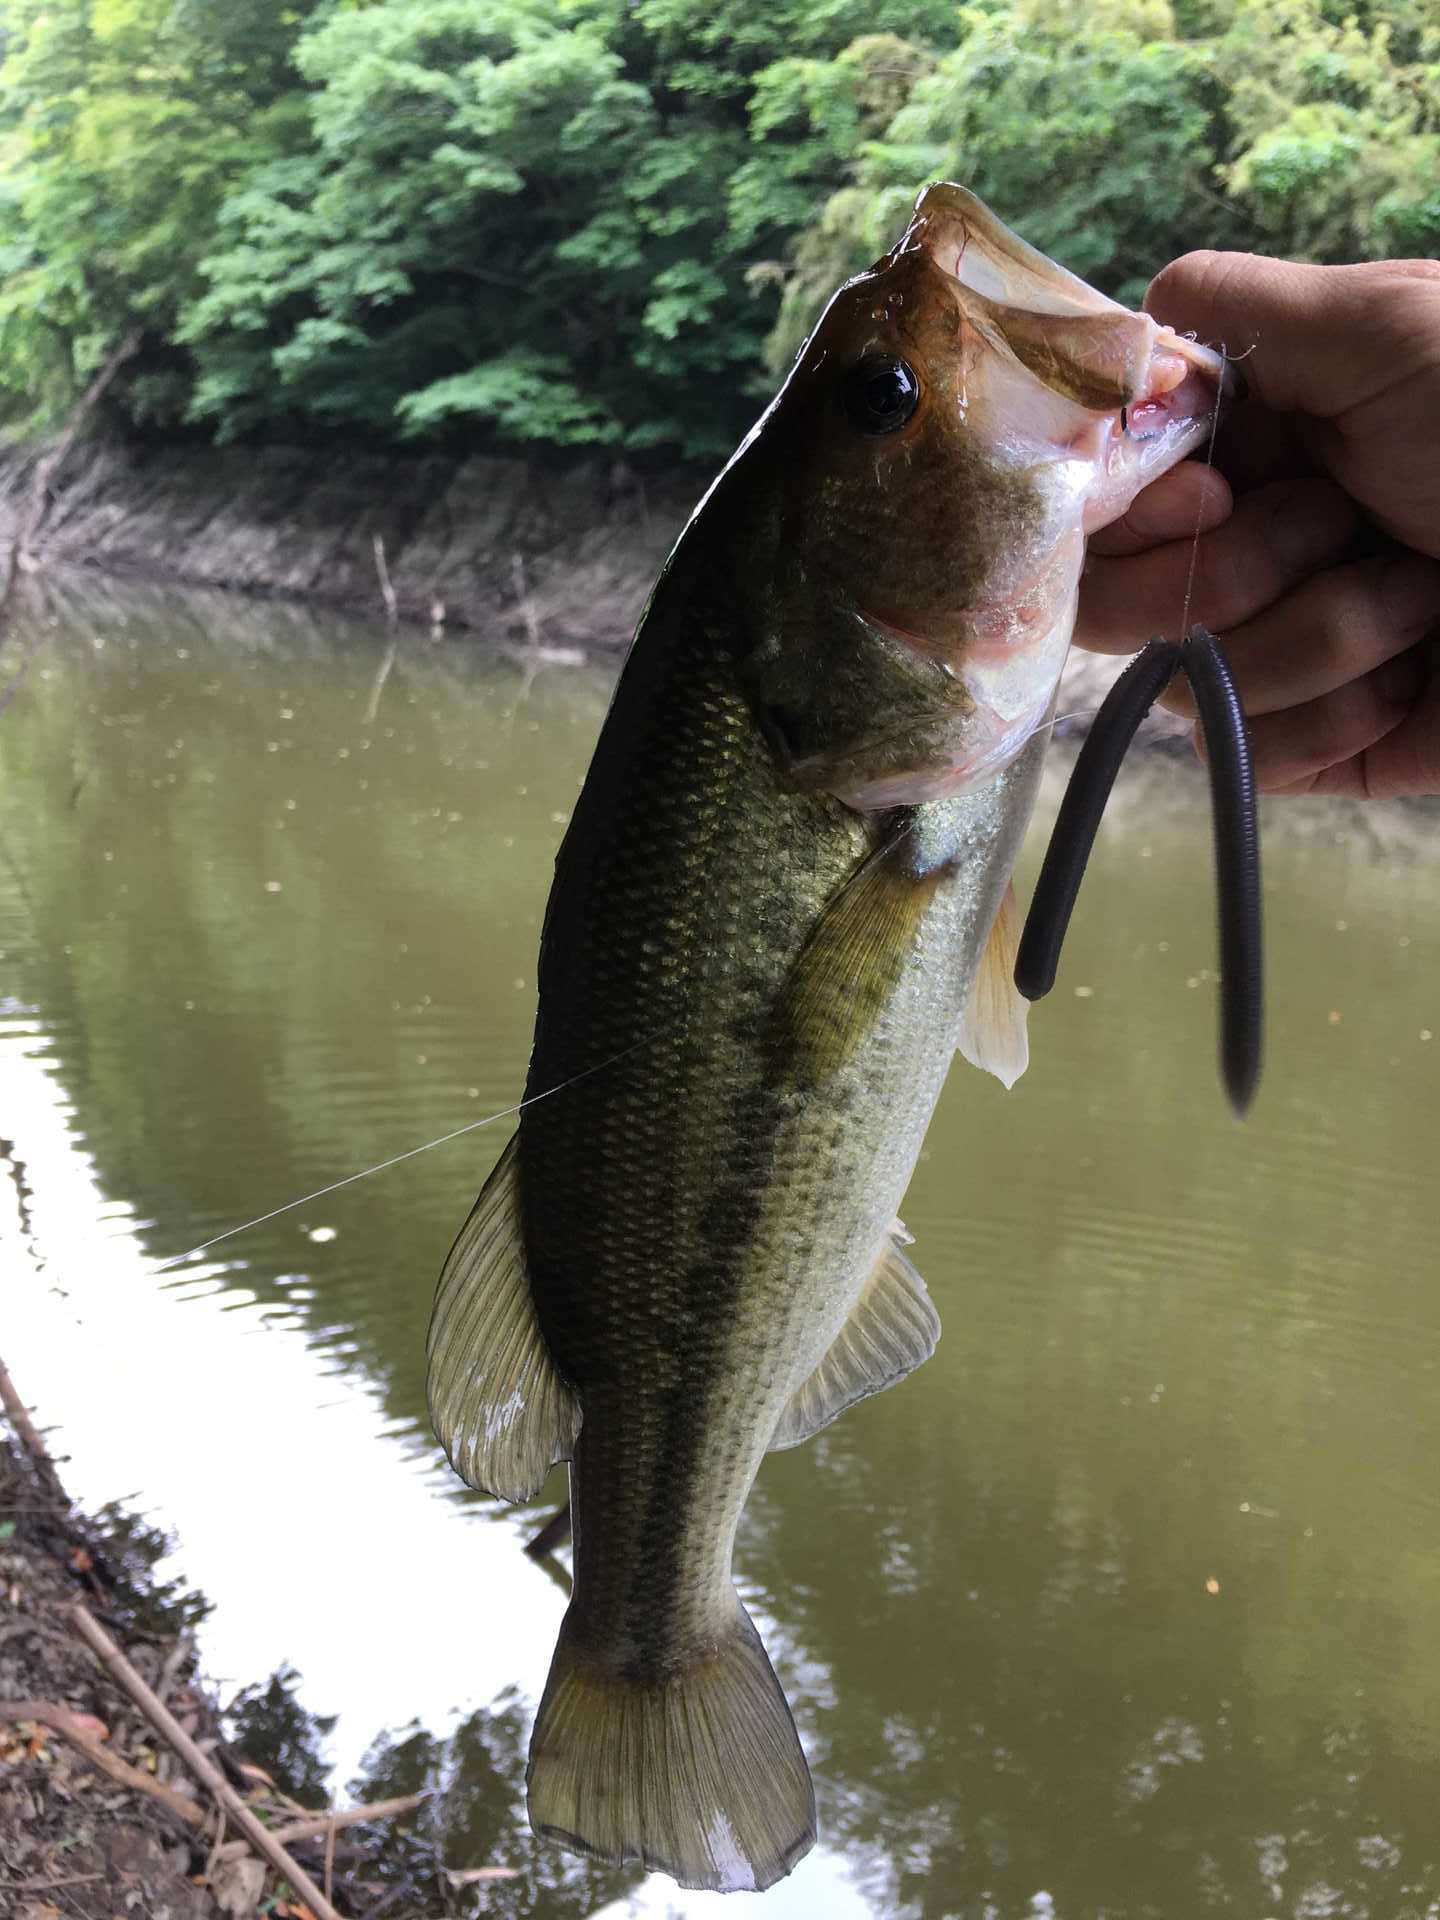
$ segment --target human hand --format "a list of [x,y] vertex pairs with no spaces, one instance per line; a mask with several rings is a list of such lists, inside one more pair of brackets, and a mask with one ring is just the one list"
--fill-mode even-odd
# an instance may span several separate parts
[[[1178,638],[1196,528],[1200,531],[1188,617],[1221,634],[1249,720],[1258,783],[1269,791],[1338,793],[1377,798],[1440,792],[1440,266],[1423,260],[1322,268],[1237,254],[1200,252],[1177,260],[1153,281],[1146,303],[1163,322],[1240,355],[1249,397],[1230,408],[1216,445],[1216,472],[1188,462],[1141,493],[1124,519],[1092,538],[1075,638],[1095,651],[1130,652],[1157,634]],[[1164,699],[1176,711],[1194,714],[1188,688],[1178,678]]]

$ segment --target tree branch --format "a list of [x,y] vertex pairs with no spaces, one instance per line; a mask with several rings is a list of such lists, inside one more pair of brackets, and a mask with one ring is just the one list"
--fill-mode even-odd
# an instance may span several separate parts
[[[31,550],[49,506],[51,482],[71,450],[80,431],[126,361],[138,351],[142,336],[141,328],[133,328],[110,353],[72,409],[58,442],[37,461],[7,558],[4,579],[0,586],[0,623],[6,613],[18,573],[31,556]],[[0,698],[0,714],[9,703],[28,664],[28,655]]]
[[222,1807],[254,1848],[291,1886],[312,1909],[317,1920],[341,1920],[332,1904],[265,1826],[155,1694],[119,1648],[83,1605],[75,1602],[67,1611],[74,1629],[146,1717]]

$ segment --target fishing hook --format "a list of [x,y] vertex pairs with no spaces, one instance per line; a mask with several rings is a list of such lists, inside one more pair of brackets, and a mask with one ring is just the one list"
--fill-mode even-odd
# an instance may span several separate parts
[[1264,1016],[1260,859],[1253,770],[1241,703],[1224,653],[1214,634],[1196,624],[1182,643],[1153,640],[1135,657],[1110,690],[1081,749],[1055,823],[1018,950],[1014,973],[1016,989],[1029,1001],[1043,997],[1054,986],[1061,948],[1100,821],[1121,763],[1142,720],[1178,670],[1185,673],[1195,697],[1210,775],[1216,880],[1219,957],[1219,1055],[1222,1081],[1238,1118],[1245,1116],[1257,1088],[1262,1063]]

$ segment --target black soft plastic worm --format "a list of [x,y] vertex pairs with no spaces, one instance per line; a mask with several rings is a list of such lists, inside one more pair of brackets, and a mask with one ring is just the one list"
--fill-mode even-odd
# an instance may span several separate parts
[[1142,720],[1177,670],[1184,671],[1194,692],[1210,772],[1215,853],[1219,947],[1219,1055],[1223,1083],[1237,1116],[1246,1114],[1257,1088],[1263,1057],[1263,947],[1259,845],[1252,763],[1241,704],[1224,653],[1214,635],[1197,625],[1182,644],[1154,640],[1133,660],[1110,691],[1079,754],[1052,833],[1017,955],[1014,984],[1025,999],[1038,1000],[1053,987],[1063,941],[1098,827],[1118,770]]

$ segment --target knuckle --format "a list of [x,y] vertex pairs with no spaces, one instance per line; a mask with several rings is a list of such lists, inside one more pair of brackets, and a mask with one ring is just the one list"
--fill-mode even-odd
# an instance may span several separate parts
[[1424,258],[1413,258],[1386,263],[1392,274],[1424,291],[1427,300],[1440,299],[1440,260]]
[[1314,594],[1312,583],[1320,568],[1342,557],[1358,525],[1359,514],[1337,486],[1320,478],[1278,483],[1257,492],[1232,518],[1206,536],[1201,543],[1201,598],[1210,623],[1228,629],[1259,616],[1291,594]]
[[1331,570],[1315,578],[1302,590],[1304,606],[1297,609],[1297,626],[1310,632],[1309,652],[1321,651],[1336,658],[1354,657],[1361,666],[1368,663],[1377,646],[1382,646],[1393,624],[1386,611],[1383,570],[1368,562]]
[[1348,691],[1313,702],[1309,738],[1304,743],[1303,772],[1318,772],[1347,758],[1366,729],[1357,724],[1359,717],[1355,710],[1365,699],[1363,689],[1356,689],[1359,699],[1344,696]]

